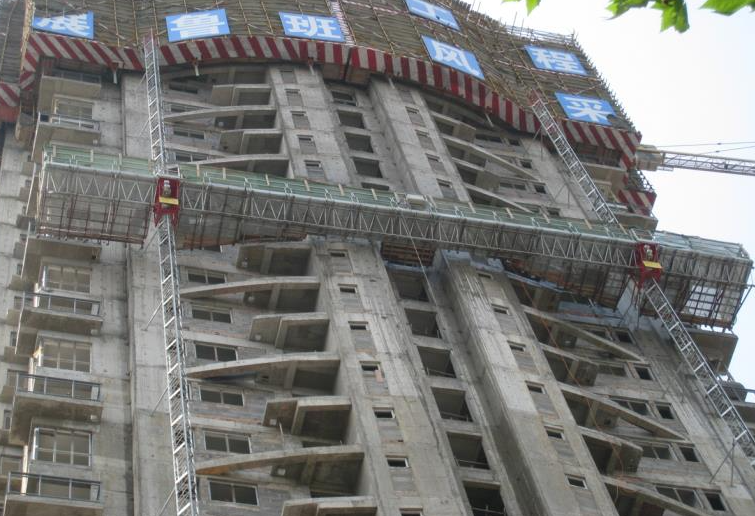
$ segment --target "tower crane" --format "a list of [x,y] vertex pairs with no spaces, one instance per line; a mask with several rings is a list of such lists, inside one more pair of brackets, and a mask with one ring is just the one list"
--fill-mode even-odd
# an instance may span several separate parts
[[750,176],[755,176],[755,160],[732,158],[703,154],[685,153],[663,150],[650,145],[640,145],[637,150],[636,161],[638,168],[648,171],[682,169]]

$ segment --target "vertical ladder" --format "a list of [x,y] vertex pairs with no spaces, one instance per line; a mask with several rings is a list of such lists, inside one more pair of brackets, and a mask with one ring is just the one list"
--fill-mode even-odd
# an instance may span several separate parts
[[576,181],[591,203],[593,208],[602,222],[619,224],[605,199],[569,143],[560,127],[548,109],[542,96],[538,91],[532,90],[528,96],[534,113],[540,122],[543,130],[550,139],[566,166],[570,174]]
[[145,75],[147,90],[147,108],[151,150],[151,154],[156,176],[166,172],[165,132],[163,118],[162,94],[159,67],[159,60],[156,39],[152,33],[144,38]]
[[[735,440],[753,465],[755,465],[755,440],[717,378],[709,366],[705,357],[685,328],[681,320],[655,279],[650,278],[644,282],[644,293],[672,340],[677,350],[702,386],[706,398],[716,412],[725,422],[731,431]],[[532,109],[570,172],[591,202],[602,222],[619,224],[615,216],[567,140],[561,129],[549,111],[540,93],[533,89],[529,96]]]
[[731,431],[734,439],[739,445],[752,464],[755,464],[755,439],[742,419],[717,377],[708,364],[706,359],[691,337],[658,284],[655,280],[651,278],[644,290],[644,294],[658,316],[662,324],[672,340],[677,350],[701,385],[706,398],[714,410],[725,422]]
[[[162,316],[167,376],[167,386],[174,480],[174,491],[177,516],[198,516],[198,489],[195,472],[193,443],[188,408],[189,388],[185,373],[185,349],[182,337],[180,296],[179,291],[179,274],[177,262],[174,229],[170,215],[163,215],[157,222]],[[154,35],[150,34],[144,41],[144,47],[151,153],[156,178],[178,175],[178,168],[168,166],[165,151],[162,97],[157,47]]]

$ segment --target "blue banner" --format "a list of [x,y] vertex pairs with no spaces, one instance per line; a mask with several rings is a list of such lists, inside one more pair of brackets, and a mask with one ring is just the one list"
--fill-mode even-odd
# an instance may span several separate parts
[[615,116],[615,111],[609,102],[598,98],[584,97],[560,92],[556,92],[555,94],[566,115],[570,119],[606,125],[611,125],[608,116]]
[[448,44],[437,41],[427,36],[422,36],[423,41],[432,60],[451,67],[463,72],[474,76],[480,79],[485,78],[479,64],[474,54],[470,52]]
[[298,13],[278,12],[286,35],[288,36],[329,41],[341,42],[345,41],[341,28],[336,18],[310,15]]
[[230,31],[225,10],[223,9],[202,11],[166,16],[166,21],[169,42],[173,42],[192,39],[211,37],[230,34]]
[[70,36],[90,39],[94,39],[94,17],[92,11],[82,14],[78,14],[64,15],[52,17],[34,17],[32,21],[32,28],[38,30]]
[[413,14],[439,23],[457,30],[461,29],[460,28],[453,14],[449,9],[421,0],[406,0],[406,4],[409,11]]
[[563,51],[533,46],[524,46],[529,55],[534,65],[539,69],[557,72],[581,75],[586,75],[588,74],[575,54]]

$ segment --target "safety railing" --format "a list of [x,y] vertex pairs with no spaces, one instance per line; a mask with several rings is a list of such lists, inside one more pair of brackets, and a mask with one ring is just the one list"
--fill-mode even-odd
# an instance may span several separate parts
[[[748,254],[741,245],[665,232],[628,229],[616,224],[605,224],[600,222],[530,214],[506,208],[499,208],[404,193],[387,192],[266,175],[205,166],[195,163],[178,164],[182,180],[193,184],[225,186],[246,190],[257,190],[374,206],[382,206],[411,209],[475,220],[498,221],[530,227],[556,230],[574,234],[592,235],[630,242],[639,240],[657,242],[664,246],[719,256],[748,259]],[[104,154],[71,146],[49,145],[45,152],[45,161],[52,164],[85,168],[116,173],[136,174],[151,178],[154,174],[147,160]]]
[[17,393],[25,392],[78,400],[95,401],[100,401],[101,392],[100,385],[101,384],[76,380],[36,375],[22,373],[18,373],[16,380],[16,389]]
[[99,482],[69,478],[26,473],[11,472],[8,476],[6,493],[10,495],[18,495],[51,498],[74,501],[99,502],[101,491]]
[[68,115],[57,114],[39,113],[38,120],[41,123],[48,123],[65,127],[88,130],[99,131],[100,127],[99,122],[89,118],[68,116]]
[[33,308],[47,310],[76,315],[95,316],[99,316],[100,312],[100,303],[97,301],[72,297],[41,293],[24,293],[20,300],[22,309],[29,308]]

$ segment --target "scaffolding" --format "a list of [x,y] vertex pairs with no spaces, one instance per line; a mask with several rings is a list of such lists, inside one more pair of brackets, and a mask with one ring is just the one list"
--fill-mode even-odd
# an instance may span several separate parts
[[[347,43],[375,49],[396,55],[428,60],[428,53],[420,37],[427,36],[450,43],[474,52],[492,89],[522,106],[526,106],[528,90],[535,86],[550,98],[557,91],[588,95],[610,101],[617,109],[616,128],[634,131],[633,126],[609,87],[573,37],[508,26],[481,13],[473,12],[468,4],[455,0],[440,0],[436,2],[452,10],[460,28],[456,30],[418,16],[410,15],[404,0],[240,0],[223,4],[232,34],[247,36],[286,36],[278,12],[289,11],[325,16],[337,16],[352,40]],[[87,0],[85,9],[94,12],[96,38],[100,42],[112,46],[139,48],[144,37],[154,33],[161,44],[167,42],[164,16],[208,8],[206,0],[167,0],[148,2],[115,2],[111,0]],[[546,45],[550,48],[574,53],[591,73],[585,76],[560,74],[533,68],[524,46],[535,43]],[[47,0],[36,3],[37,16],[54,16],[71,12],[71,3],[66,0]]]
[[[295,239],[308,235],[359,238],[435,248],[466,250],[502,258],[510,268],[547,280],[591,298],[606,306],[615,307],[625,288],[627,279],[638,270],[634,252],[637,241],[658,242],[664,274],[660,284],[685,322],[728,328],[732,325],[745,291],[752,262],[742,246],[668,233],[628,230],[618,225],[575,219],[540,216],[505,209],[424,197],[418,205],[414,196],[206,167],[193,164],[180,164],[181,184],[181,209],[177,229],[177,246],[187,248],[238,243],[263,237]],[[50,237],[116,241],[139,244],[146,239],[155,192],[155,182],[148,161],[108,155],[71,147],[51,146],[46,149],[39,185],[37,233]]]

